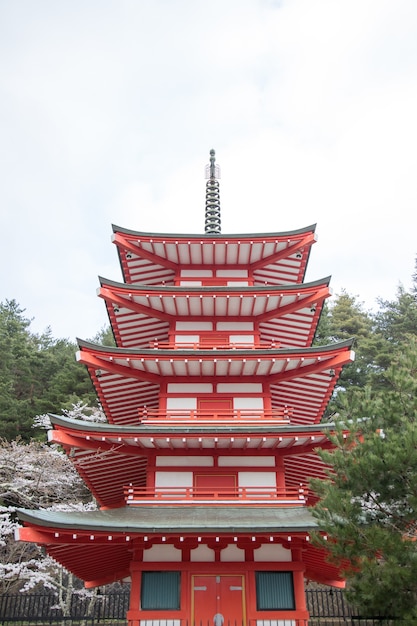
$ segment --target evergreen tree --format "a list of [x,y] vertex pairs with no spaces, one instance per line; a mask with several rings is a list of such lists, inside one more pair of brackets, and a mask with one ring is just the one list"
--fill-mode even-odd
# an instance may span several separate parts
[[35,391],[35,380],[31,380],[30,371],[32,367],[36,367],[37,361],[37,351],[29,331],[30,320],[24,317],[24,312],[14,300],[0,304],[0,348],[2,356],[0,363],[0,405],[1,427],[2,432],[5,436],[16,437],[21,431],[23,435],[30,431],[32,414],[30,405],[33,400]]
[[111,326],[104,325],[100,330],[91,340],[92,342],[97,343],[104,346],[114,346],[116,345],[113,333]]
[[315,338],[315,345],[324,345],[343,341],[354,337],[356,358],[354,363],[344,368],[339,384],[340,387],[348,387],[349,385],[364,386],[368,381],[372,364],[378,351],[377,340],[374,333],[374,323],[373,316],[363,308],[363,304],[357,301],[357,297],[353,296],[342,290],[330,304],[324,306]]
[[370,314],[364,310],[362,303],[358,302],[357,298],[343,290],[336,298],[330,309],[329,328],[331,342],[343,341],[353,337],[355,341],[354,347],[356,354],[355,362],[344,367],[339,382],[339,386],[345,388],[352,385],[362,387],[367,383],[370,373],[370,366],[374,360],[375,350],[373,331],[373,320]]
[[85,368],[76,363],[75,358],[76,346],[67,340],[54,340],[49,329],[40,336],[30,332],[30,321],[25,315],[25,311],[13,300],[0,303],[0,348],[2,356],[0,363],[0,436],[10,440],[20,437],[27,442],[34,434],[32,426],[34,415],[49,412],[58,412],[62,407],[69,408],[80,400],[90,405],[96,402],[96,398],[92,385]]
[[385,375],[385,389],[355,389],[344,398],[344,406],[340,412],[337,434],[334,438],[335,450],[321,454],[330,467],[328,481],[312,481],[312,486],[321,499],[313,510],[321,529],[329,535],[329,541],[324,542],[334,559],[341,564],[348,578],[350,599],[364,614],[387,616],[417,621],[417,525],[416,521],[417,501],[417,339],[409,336]]
[[331,315],[329,303],[326,301],[324,301],[319,321],[314,338],[313,343],[314,346],[328,345],[328,344],[332,343],[331,338]]
[[414,271],[412,275],[412,279],[413,283],[412,284],[411,293],[415,296],[417,296],[417,257],[416,255],[415,262]]
[[315,345],[326,345],[354,338],[355,361],[343,368],[335,393],[327,408],[325,419],[339,411],[344,392],[352,387],[362,388],[380,374],[381,368],[379,361],[380,351],[384,352],[385,340],[381,335],[376,334],[374,316],[363,308],[363,304],[358,301],[356,296],[352,296],[343,289],[330,304],[326,304],[323,309],[315,339]]
[[378,301],[380,309],[376,317],[378,333],[390,344],[398,345],[405,341],[408,335],[412,335],[417,336],[417,305],[416,296],[412,293],[406,291],[401,284],[397,291],[397,296],[395,300],[391,301],[381,299]]

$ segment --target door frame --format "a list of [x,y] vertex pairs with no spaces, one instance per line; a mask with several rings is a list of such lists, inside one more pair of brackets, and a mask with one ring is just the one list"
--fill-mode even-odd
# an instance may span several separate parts
[[[219,573],[218,571],[215,573],[208,573],[204,572],[196,573],[192,572],[190,580],[191,594],[191,624],[195,626],[195,607],[194,582],[196,578],[210,578],[219,577],[223,578],[232,577],[241,579],[241,592],[242,626],[246,626],[247,622],[247,613],[246,608],[247,604],[246,593],[246,573],[232,572]],[[229,626],[229,625],[225,620],[224,626]],[[230,620],[230,626],[232,625],[232,620]]]

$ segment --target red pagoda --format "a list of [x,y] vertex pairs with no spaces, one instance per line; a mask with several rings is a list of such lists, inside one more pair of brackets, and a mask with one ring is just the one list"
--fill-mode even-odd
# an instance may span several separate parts
[[315,241],[314,225],[285,233],[221,235],[218,172],[212,150],[207,179],[205,235],[143,233],[113,226],[113,241],[117,246],[124,283],[100,279],[99,295],[106,305],[117,347],[105,347],[80,340],[77,359],[88,368],[108,423],[89,423],[53,415],[50,441],[61,444],[99,505],[99,510],[87,512],[20,511],[20,539],[44,545],[48,554],[92,587],[120,580],[131,580],[130,607],[127,616],[129,626],[181,626],[188,624],[279,626],[305,626],[308,622],[304,586],[306,579],[342,587],[340,572],[326,560],[325,552],[309,542],[309,533],[318,528],[307,507],[314,501],[308,492],[308,478],[326,476],[316,449],[331,446],[328,436],[333,425],[320,422],[343,365],[353,360],[350,341],[328,346],[311,347],[323,304],[329,293],[329,278],[303,283],[311,246]]

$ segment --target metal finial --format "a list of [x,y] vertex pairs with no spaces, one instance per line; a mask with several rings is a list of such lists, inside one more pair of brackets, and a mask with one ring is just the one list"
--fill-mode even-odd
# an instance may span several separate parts
[[215,178],[219,179],[220,177],[220,168],[219,166],[215,164],[215,150],[211,148],[210,153],[210,162],[206,167],[206,179]]
[[212,149],[210,151],[210,178],[214,178],[216,177],[215,164],[215,151],[216,150]]
[[205,231],[206,234],[215,235],[221,234],[220,203],[219,183],[217,179],[220,178],[220,170],[219,166],[215,164],[215,152],[212,148],[210,151],[210,164],[206,166],[206,176],[207,180],[206,189]]

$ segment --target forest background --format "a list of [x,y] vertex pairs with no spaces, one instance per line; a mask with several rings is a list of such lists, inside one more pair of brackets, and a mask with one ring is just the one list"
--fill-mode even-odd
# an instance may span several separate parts
[[[338,542],[333,557],[342,560],[348,557],[355,566],[348,573],[353,601],[370,614],[378,609],[406,617],[417,603],[417,542],[413,540],[408,562],[404,562],[404,534],[414,536],[413,510],[417,504],[410,502],[410,495],[417,498],[417,380],[417,265],[408,291],[400,283],[394,300],[379,300],[375,311],[366,310],[358,298],[343,291],[325,304],[313,345],[327,345],[355,337],[356,361],[344,368],[324,419],[339,424],[339,430],[334,439],[336,454],[325,459],[338,473],[339,481],[330,480],[314,487],[320,494],[324,505],[313,511],[321,525]],[[92,508],[95,504],[67,458],[58,447],[46,444],[47,413],[63,413],[72,417],[93,420],[103,419],[92,384],[84,367],[75,361],[76,344],[67,339],[55,339],[48,329],[40,335],[31,331],[31,321],[26,312],[15,300],[0,302],[0,517],[0,594],[39,588],[53,590],[57,595],[62,609],[67,611],[72,593],[82,593],[81,585],[32,545],[16,543],[13,538],[16,508]],[[392,543],[392,552],[381,559],[381,546],[387,544],[387,535],[364,537],[361,527],[368,497],[373,501],[370,510],[379,512],[375,519],[367,518],[367,528],[381,528],[398,539]],[[349,453],[359,433],[362,442],[365,430],[374,434],[376,424],[379,432],[390,433],[390,427],[401,439],[368,436],[367,456],[359,459]],[[382,444],[390,453],[384,462],[392,465],[390,480],[381,486],[387,464],[383,469],[372,467],[372,458],[383,459],[385,452],[377,449]],[[104,345],[115,345],[110,328],[103,328],[91,340]],[[363,545],[357,554],[351,551],[352,538],[360,535],[369,548],[363,561]],[[375,598],[375,565],[383,572],[380,582],[382,598]],[[404,486],[400,499],[392,496],[400,484]],[[346,424],[351,423],[351,439],[346,437]],[[364,486],[363,474],[370,475],[371,483]],[[386,505],[386,492],[391,494],[391,507]],[[407,459],[398,454],[406,449]],[[393,518],[402,520],[396,527]],[[357,509],[349,509],[353,501]]]

